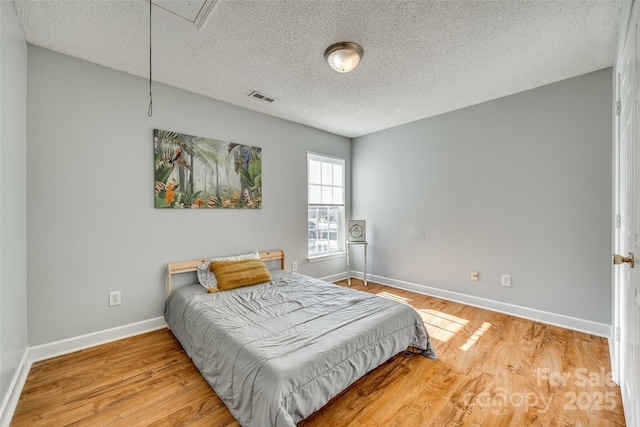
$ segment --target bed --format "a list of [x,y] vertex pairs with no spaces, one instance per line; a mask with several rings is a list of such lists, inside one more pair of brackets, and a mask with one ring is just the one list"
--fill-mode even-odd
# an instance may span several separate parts
[[284,251],[271,251],[258,254],[262,260],[279,262],[279,269],[270,270],[271,281],[210,294],[201,284],[187,285],[171,290],[171,279],[174,274],[193,271],[207,259],[169,264],[167,274],[167,298],[165,306],[165,319],[171,330],[204,377],[243,427],[291,427],[325,405],[328,401],[365,374],[408,347],[431,359],[436,359],[428,334],[418,313],[408,305],[284,270]]

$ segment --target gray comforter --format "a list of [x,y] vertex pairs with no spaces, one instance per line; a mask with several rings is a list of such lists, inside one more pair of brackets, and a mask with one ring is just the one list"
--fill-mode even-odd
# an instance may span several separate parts
[[165,318],[171,329],[202,374],[243,427],[292,426],[318,409],[359,378],[409,346],[423,350],[425,356],[436,359],[420,315],[412,307],[394,301],[286,271],[272,271],[272,282],[211,294],[199,285],[186,286],[175,290],[166,302]]

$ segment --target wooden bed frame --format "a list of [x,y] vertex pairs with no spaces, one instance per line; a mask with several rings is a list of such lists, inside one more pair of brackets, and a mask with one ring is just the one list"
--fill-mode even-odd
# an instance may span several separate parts
[[[199,266],[207,261],[207,259],[198,259],[200,260],[186,261],[173,263],[169,263],[167,267],[166,286],[166,290],[167,298],[171,293],[171,278],[173,274],[192,272],[196,271],[198,266]],[[275,250],[273,251],[259,252],[261,260],[265,261],[280,260],[280,269],[285,270],[285,256],[283,250]]]

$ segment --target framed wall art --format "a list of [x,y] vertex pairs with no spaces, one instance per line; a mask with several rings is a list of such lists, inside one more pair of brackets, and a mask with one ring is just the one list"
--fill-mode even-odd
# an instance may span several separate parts
[[258,147],[184,134],[166,130],[154,129],[153,134],[155,166],[155,208],[211,209],[260,209],[262,205],[262,150]]

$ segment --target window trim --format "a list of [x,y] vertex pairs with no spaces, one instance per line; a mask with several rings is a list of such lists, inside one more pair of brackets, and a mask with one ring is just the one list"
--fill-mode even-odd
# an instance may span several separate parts
[[307,260],[310,264],[311,263],[322,261],[339,258],[344,258],[346,255],[346,251],[342,251],[338,252],[333,252],[321,255],[309,255],[307,256]]
[[[323,259],[344,256],[345,252],[346,214],[346,193],[345,189],[346,179],[346,159],[336,156],[326,155],[308,151],[307,154],[307,215],[307,261],[312,262],[319,261]],[[342,200],[342,204],[330,203],[310,203],[310,161],[340,165],[342,170],[341,182]],[[308,224],[309,220],[309,209],[315,207],[334,207],[338,208],[339,212],[337,220],[338,229],[337,238],[337,249],[319,252],[311,252],[309,245],[310,241]]]

